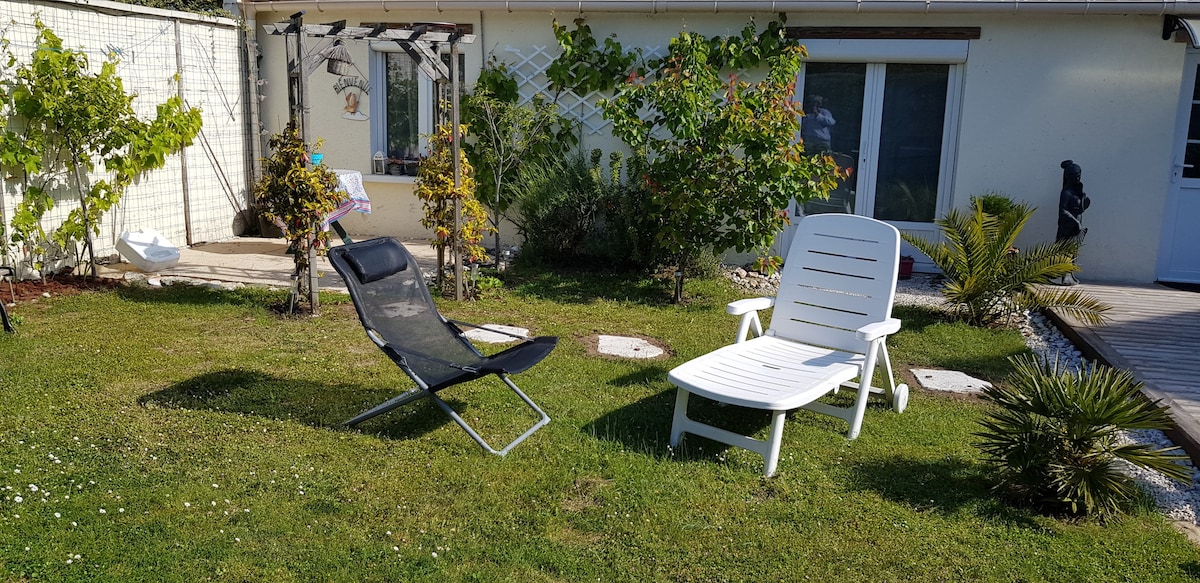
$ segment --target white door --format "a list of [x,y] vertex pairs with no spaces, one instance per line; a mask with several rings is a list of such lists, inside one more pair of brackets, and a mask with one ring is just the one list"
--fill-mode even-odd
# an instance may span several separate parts
[[1189,283],[1200,283],[1200,230],[1194,226],[1200,221],[1200,82],[1200,51],[1189,50],[1186,60],[1177,123],[1173,168],[1166,206],[1156,276],[1161,281]]

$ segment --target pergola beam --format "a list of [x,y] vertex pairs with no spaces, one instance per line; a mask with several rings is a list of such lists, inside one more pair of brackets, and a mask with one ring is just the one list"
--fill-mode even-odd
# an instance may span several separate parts
[[[459,43],[472,44],[476,38],[475,34],[461,34],[454,32],[435,32],[404,29],[390,29],[378,27],[346,27],[344,21],[340,23],[324,24],[306,24],[302,26],[304,34],[309,37],[340,38],[351,40],[370,40],[436,43],[447,43],[453,40]],[[275,23],[262,25],[266,34],[277,35],[296,34],[300,29],[290,23]]]

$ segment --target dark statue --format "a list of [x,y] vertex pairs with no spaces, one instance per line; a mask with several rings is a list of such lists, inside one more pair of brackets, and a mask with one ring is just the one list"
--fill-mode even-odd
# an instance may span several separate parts
[[[1082,239],[1087,230],[1082,227],[1082,216],[1084,212],[1090,205],[1090,200],[1084,192],[1081,180],[1081,167],[1070,160],[1065,160],[1059,165],[1063,170],[1063,185],[1060,194],[1056,240]],[[1067,274],[1054,283],[1061,285],[1074,285],[1078,283],[1073,274]]]
[[1060,165],[1063,170],[1063,186],[1060,194],[1058,224],[1056,240],[1060,240],[1081,237],[1087,232],[1082,227],[1082,216],[1084,212],[1090,205],[1090,200],[1084,192],[1081,180],[1081,167],[1070,160],[1065,160]]

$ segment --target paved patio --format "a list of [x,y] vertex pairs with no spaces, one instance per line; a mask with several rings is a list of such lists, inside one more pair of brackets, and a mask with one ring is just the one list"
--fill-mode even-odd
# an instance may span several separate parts
[[1056,313],[1049,315],[1086,357],[1131,371],[1145,386],[1144,393],[1169,407],[1179,428],[1167,433],[1176,444],[1184,448],[1195,462],[1200,464],[1200,293],[1176,290],[1160,285],[1109,285],[1084,283],[1078,288],[1112,306],[1109,323],[1102,326],[1090,327]]
[[[286,253],[287,245],[285,238],[271,238],[239,237],[235,239],[181,248],[179,263],[175,267],[156,273],[160,277],[189,279],[281,287],[290,287],[293,262],[291,256]],[[405,246],[416,259],[422,270],[428,272],[436,267],[436,251],[424,240],[404,240]],[[320,289],[346,292],[345,285],[325,257],[318,257],[316,262]],[[107,277],[138,279],[147,276],[127,262],[101,266],[100,275]]]

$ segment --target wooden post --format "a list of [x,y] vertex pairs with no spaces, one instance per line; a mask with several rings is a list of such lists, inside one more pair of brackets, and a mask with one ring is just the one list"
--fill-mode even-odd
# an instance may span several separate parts
[[462,183],[460,155],[461,155],[461,140],[459,92],[459,77],[457,31],[451,39],[450,46],[451,64],[450,68],[451,72],[452,136],[453,140],[452,147],[455,197],[454,202],[454,230],[452,236],[454,271],[455,299],[460,302],[463,298],[463,290],[464,286],[460,236],[461,228],[461,202],[457,195]]
[[[307,108],[308,94],[307,73],[304,66],[305,46],[305,35],[303,25],[304,10],[290,16],[291,27],[296,31],[295,57],[289,59],[289,107],[292,121],[297,127],[298,134],[304,145],[310,143],[308,132],[308,113]],[[295,274],[299,282],[307,278],[309,301],[313,316],[319,314],[319,293],[318,275],[314,267],[317,255],[313,240],[309,239],[306,249],[295,249],[297,253],[307,253],[307,268],[304,272]],[[305,158],[304,165],[309,168],[310,161]],[[319,223],[314,225],[314,231],[320,228]]]

